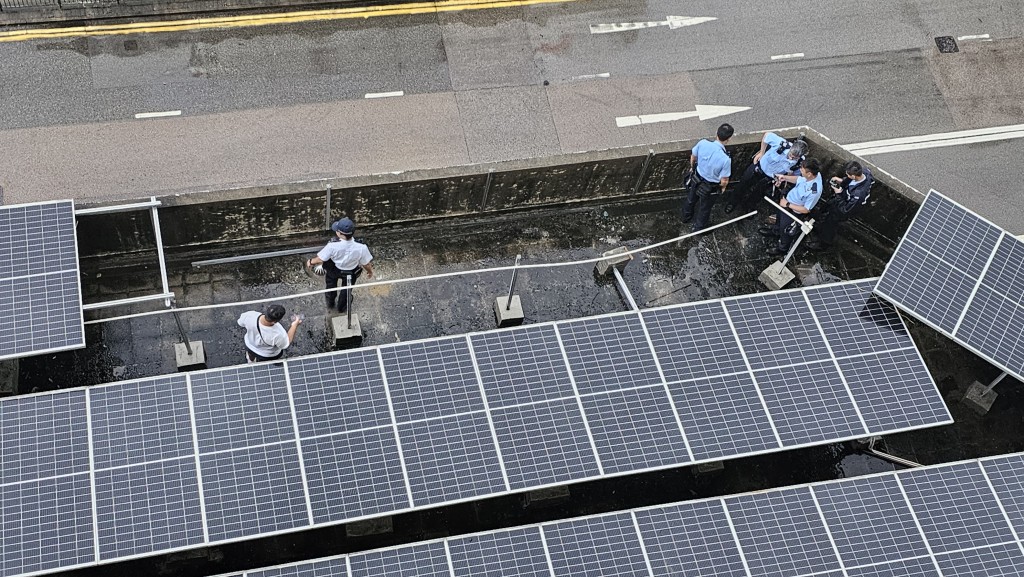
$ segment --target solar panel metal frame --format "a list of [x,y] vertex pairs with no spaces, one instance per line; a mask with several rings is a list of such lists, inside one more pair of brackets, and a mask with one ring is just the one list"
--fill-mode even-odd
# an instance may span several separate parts
[[[963,320],[975,299],[989,271],[992,260],[1003,242],[1009,237],[1012,242],[1017,242],[1016,237],[981,215],[933,189],[925,197],[926,202],[931,195],[936,195],[948,201],[973,216],[992,226],[1001,233],[994,245],[988,261],[976,279],[968,278],[974,282],[974,287],[964,307],[960,312],[959,320],[954,328],[953,332],[946,331],[920,313],[903,304],[897,299],[876,288],[874,292],[907,314],[946,336],[952,340],[1018,380],[1024,381],[1024,372],[1018,372],[996,359],[992,355],[981,350],[957,336]],[[894,257],[906,243],[909,235],[905,233],[897,246]],[[879,283],[889,271],[893,260],[889,260],[879,279]],[[921,213],[919,211],[911,221],[908,231],[913,227]]]
[[[622,535],[630,541],[635,537],[638,547],[622,551],[636,564],[641,558],[648,577],[681,574],[677,565],[667,566],[665,559],[682,561],[692,577],[761,577],[751,567],[750,554],[759,550],[744,546],[740,534],[743,522],[732,512],[739,501],[798,499],[798,511],[823,530],[810,536],[838,561],[839,569],[785,573],[793,577],[837,577],[844,574],[873,577],[909,574],[892,571],[891,567],[907,567],[921,571],[912,575],[939,576],[938,567],[978,568],[967,561],[989,562],[983,568],[1019,570],[1024,559],[1024,527],[1015,527],[1006,511],[998,488],[989,481],[984,498],[992,497],[1000,505],[1001,521],[1010,526],[1010,534],[1000,541],[939,552],[934,550],[907,493],[904,481],[910,475],[944,474],[959,468],[987,477],[1003,462],[1016,464],[1024,453],[1018,453],[771,489],[763,491],[692,500],[459,535],[360,552],[254,569],[230,577],[262,577],[264,571],[297,569],[330,562],[350,569],[336,577],[351,577],[353,558],[409,559],[426,549],[446,556],[449,577],[462,577],[455,567],[452,550],[461,548],[461,542],[509,541],[504,536],[538,535],[549,577],[561,576],[552,560],[550,540],[554,534],[582,527],[625,529]],[[907,536],[917,538],[921,546],[905,551],[895,546],[884,558],[874,558],[872,547],[885,540],[888,520],[873,519],[879,510],[870,504],[856,516],[850,517],[850,510],[842,506],[827,515],[820,502],[826,493],[858,509],[858,498],[866,495],[894,505],[890,511],[900,515]],[[865,543],[856,538],[846,541],[847,548],[841,548],[835,537],[841,523],[856,524],[859,520],[873,522],[877,538]],[[528,577],[536,577],[539,559],[532,549],[524,563]],[[577,532],[573,535],[599,546],[604,534]],[[770,541],[768,554],[787,554],[766,532],[758,537]],[[949,484],[929,495],[928,505],[943,506],[939,500]],[[523,575],[502,564],[501,576],[513,577]],[[431,556],[431,566],[439,570],[445,561]],[[787,508],[767,512],[784,516],[795,513]],[[500,550],[485,560],[496,561],[503,558]],[[615,566],[627,559],[604,559]],[[681,558],[670,556],[682,548]],[[695,566],[694,559],[699,557],[704,563]],[[680,517],[692,522],[676,522]]]
[[[16,353],[0,354],[0,360],[4,360],[83,348],[86,346],[84,316],[82,312],[82,292],[80,276],[80,268],[78,258],[78,248],[77,235],[71,234],[73,241],[75,268],[71,269],[52,271],[42,273],[4,277],[0,278],[0,281],[21,278],[40,277],[53,274],[64,274],[73,273],[74,282],[77,290],[77,327],[81,337],[80,341],[59,346],[53,346]],[[11,205],[0,205],[0,211],[17,208],[52,205],[56,207],[67,204],[71,214],[72,223],[75,216],[74,199],[49,201]]]
[[[528,491],[603,478],[607,478],[723,460],[722,459],[773,453],[800,447],[814,446],[866,437],[876,434],[898,432],[918,429],[952,422],[951,417],[948,420],[883,431],[866,431],[862,434],[857,434],[841,439],[831,439],[821,442],[811,442],[784,447],[780,442],[779,446],[763,450],[703,459],[692,459],[688,462],[679,462],[639,469],[627,469],[615,472],[606,472],[601,468],[598,475],[540,485],[512,489],[506,484],[502,490],[484,495],[477,495],[440,502],[416,505],[413,499],[412,490],[401,441],[398,431],[403,422],[396,418],[394,407],[391,401],[391,394],[388,385],[388,376],[384,366],[383,349],[405,346],[422,341],[408,341],[358,349],[351,351],[332,352],[306,356],[281,362],[286,383],[291,422],[294,433],[291,437],[276,441],[272,444],[288,447],[297,446],[299,466],[309,519],[308,523],[285,529],[216,540],[210,538],[207,520],[205,499],[202,490],[202,468],[200,464],[200,453],[210,456],[209,449],[202,448],[196,426],[196,412],[192,381],[197,375],[205,379],[208,374],[223,371],[245,370],[248,366],[243,365],[192,372],[186,374],[192,425],[193,445],[193,455],[197,464],[197,472],[199,476],[204,538],[203,545],[212,543],[219,544],[290,533],[304,530],[314,527],[321,527],[379,517],[396,513],[431,508],[443,505],[450,505],[475,500],[480,498]],[[389,412],[391,418],[390,423],[367,428],[383,427],[392,431],[396,438],[403,475],[409,499],[409,506],[386,512],[376,513],[356,517],[320,522],[314,522],[312,505],[310,501],[310,490],[303,458],[301,442],[312,437],[317,437],[346,434],[363,430],[354,429],[341,433],[330,433],[307,435],[301,434],[299,421],[297,417],[289,367],[291,363],[307,361],[312,357],[354,354],[366,354],[367,350],[374,350],[383,376]],[[618,391],[632,391],[639,388],[663,388],[676,414],[682,437],[686,441],[686,433],[678,416],[678,412],[669,389],[669,382],[665,379],[642,311],[622,311],[583,319],[574,319],[566,321],[552,321],[528,326],[532,329],[541,326],[553,326],[557,335],[559,325],[570,322],[580,322],[581,320],[623,317],[638,319],[648,346],[656,364],[656,372],[663,379],[660,384],[620,389]],[[488,398],[484,389],[474,353],[472,338],[477,332],[453,338],[464,339],[469,347],[470,354],[483,402],[483,408],[444,416],[436,418],[449,418],[456,415],[467,415],[473,413],[484,413],[490,423],[492,410],[488,403]],[[164,549],[90,562],[70,567],[60,567],[45,572],[50,572],[71,569],[77,567],[90,566],[190,549],[202,545],[190,545],[177,548]],[[608,395],[609,391],[581,394],[576,387],[572,374],[572,369],[559,336],[559,342],[573,385],[574,394],[570,397],[561,397],[576,399],[582,411],[582,397],[587,396]],[[713,301],[706,301],[658,308],[681,308],[715,302],[725,311],[727,301],[757,297],[759,295],[741,295]],[[498,460],[504,476],[505,463],[502,457],[493,424],[491,421],[491,435],[498,453]],[[166,377],[158,376],[101,385],[103,387],[114,387]],[[803,294],[812,313],[814,309],[806,297],[806,292],[823,288],[815,287],[792,289],[788,291],[798,295]],[[214,451],[213,453],[246,451],[249,447],[234,447]],[[871,282],[867,279],[822,286],[832,286]],[[527,327],[515,327],[485,332],[511,331],[522,330]],[[598,453],[588,426],[587,434],[595,454]],[[830,361],[813,361],[816,362],[838,362],[830,350]],[[747,370],[737,374],[753,374],[747,363]],[[920,360],[920,354],[911,341],[911,345]],[[58,394],[67,390],[54,393],[42,393],[42,395],[51,394]],[[91,411],[88,425],[91,430]],[[98,536],[93,535],[98,547]],[[86,392],[95,388],[85,388]],[[446,340],[454,337],[441,337]],[[602,462],[598,457],[599,468]],[[505,405],[506,408],[517,405]],[[935,395],[939,394],[936,386]],[[435,417],[424,420],[435,420]],[[438,339],[422,339],[428,341]],[[88,393],[85,399],[88,403]],[[701,379],[689,379],[695,381]],[[549,402],[556,399],[548,399]]]

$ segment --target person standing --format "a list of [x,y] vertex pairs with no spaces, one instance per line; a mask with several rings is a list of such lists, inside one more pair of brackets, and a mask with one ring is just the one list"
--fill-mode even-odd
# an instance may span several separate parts
[[287,330],[279,323],[286,313],[284,307],[278,304],[272,304],[267,307],[266,312],[250,311],[244,313],[237,319],[237,324],[247,330],[244,338],[246,358],[249,363],[277,360],[283,356],[284,350],[288,348],[293,341],[298,327],[302,322],[301,317],[293,315],[291,325]]
[[844,167],[845,178],[834,177],[829,181],[835,196],[827,203],[826,210],[814,227],[814,236],[808,240],[807,247],[812,250],[821,250],[826,249],[834,242],[839,226],[858,212],[867,204],[873,182],[873,176],[870,170],[856,161],[850,161]]
[[731,125],[724,123],[718,128],[715,142],[703,138],[692,150],[690,159],[692,175],[687,198],[682,215],[683,222],[693,221],[692,231],[696,232],[708,227],[711,211],[714,201],[713,195],[718,188],[724,193],[728,185],[731,174],[731,160],[726,151],[726,144],[735,132]]
[[749,207],[753,191],[760,197],[760,190],[766,186],[770,186],[776,174],[792,174],[807,153],[807,143],[799,139],[791,143],[784,138],[772,132],[767,132],[762,139],[760,150],[754,155],[752,164],[748,166],[736,187],[726,195],[724,213],[731,214],[738,205],[744,208]]
[[368,278],[373,279],[372,256],[366,245],[354,240],[355,223],[347,217],[339,220],[331,225],[337,237],[326,245],[315,257],[307,261],[307,267],[322,267],[325,277],[325,287],[331,290],[341,285],[342,291],[329,291],[324,295],[329,313],[335,311],[342,313],[346,312],[349,299],[348,294],[349,276],[353,285],[364,270]]
[[[800,175],[776,175],[776,183],[788,182],[795,185],[779,203],[781,207],[795,214],[798,218],[805,219],[822,195],[822,180],[820,174],[820,162],[814,158],[807,158],[800,164]],[[763,236],[778,236],[778,242],[773,246],[767,249],[767,254],[774,256],[785,254],[789,249],[792,242],[800,233],[800,226],[787,215],[778,210],[775,225],[762,227],[760,231]]]

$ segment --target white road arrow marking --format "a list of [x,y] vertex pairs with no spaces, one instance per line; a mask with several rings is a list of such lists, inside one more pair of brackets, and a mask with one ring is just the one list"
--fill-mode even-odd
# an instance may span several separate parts
[[625,127],[662,122],[672,121],[696,117],[701,121],[749,110],[749,107],[706,105],[696,105],[695,110],[686,112],[676,112],[619,117],[615,118],[618,127]]
[[695,25],[716,20],[716,17],[698,17],[676,16],[667,16],[664,21],[599,24],[590,25],[590,30],[592,34],[600,34],[635,30],[665,26],[674,29]]
[[858,143],[844,145],[845,149],[860,156],[905,151],[951,146],[1020,138],[1024,138],[1024,124],[1018,124],[979,129],[898,138]]

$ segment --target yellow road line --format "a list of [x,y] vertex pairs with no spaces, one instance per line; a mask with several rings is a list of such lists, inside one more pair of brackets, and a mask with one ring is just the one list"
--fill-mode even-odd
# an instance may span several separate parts
[[389,6],[375,6],[299,11],[275,14],[246,15],[118,24],[107,24],[59,28],[14,30],[0,32],[0,42],[10,42],[37,39],[132,34],[200,30],[205,29],[234,28],[321,21],[418,14],[436,12],[449,12],[525,6],[540,4],[572,2],[581,0],[444,0],[435,2],[420,2]]

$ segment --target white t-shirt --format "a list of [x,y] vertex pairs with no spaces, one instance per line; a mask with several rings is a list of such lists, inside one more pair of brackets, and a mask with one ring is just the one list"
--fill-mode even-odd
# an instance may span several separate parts
[[275,357],[290,345],[286,329],[279,322],[270,327],[259,324],[259,320],[262,315],[259,311],[250,311],[242,314],[236,322],[247,330],[243,341],[252,352],[264,357]]
[[366,245],[352,240],[342,239],[328,243],[322,250],[317,253],[317,257],[324,261],[331,260],[339,270],[352,270],[365,265],[371,262],[373,258]]

